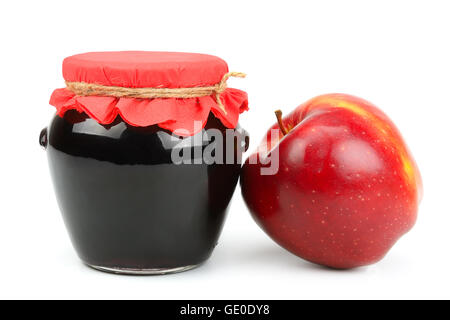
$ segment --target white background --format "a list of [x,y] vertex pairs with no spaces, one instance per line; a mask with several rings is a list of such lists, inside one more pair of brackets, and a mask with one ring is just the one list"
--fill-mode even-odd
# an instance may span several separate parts
[[[450,49],[450,7],[448,1],[317,1],[130,1],[79,1],[2,1],[0,5],[0,82],[2,123],[0,195],[0,298],[138,298],[151,299],[184,298],[286,299],[315,298],[450,298],[450,237],[449,183]],[[251,111],[241,116],[241,125],[251,133],[251,149],[255,148],[265,131],[275,122],[273,110],[279,107],[288,112],[307,99],[322,93],[342,92],[360,96],[376,104],[392,118],[402,132],[419,165],[423,176],[425,196],[420,208],[418,223],[412,231],[401,239],[384,260],[372,266],[349,271],[333,271],[307,263],[280,248],[266,236],[252,220],[237,188],[220,242],[211,259],[200,268],[181,274],[151,277],[115,276],[94,271],[81,264],[71,246],[56,203],[49,175],[45,153],[38,144],[39,131],[47,125],[55,109],[47,104],[52,90],[64,86],[60,66],[64,57],[77,53],[101,50],[162,50],[210,53],[225,58],[231,70],[249,73],[246,80],[230,80],[230,85],[249,91]]]

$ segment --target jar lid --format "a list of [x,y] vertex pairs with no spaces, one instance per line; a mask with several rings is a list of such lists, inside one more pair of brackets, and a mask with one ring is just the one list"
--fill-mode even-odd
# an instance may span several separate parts
[[56,89],[51,96],[50,104],[56,107],[58,115],[62,117],[67,110],[74,109],[87,114],[101,124],[110,124],[119,114],[125,122],[135,126],[148,126],[156,124],[161,127],[183,136],[193,135],[203,128],[211,111],[228,128],[235,128],[240,114],[249,108],[247,94],[243,91],[226,87],[226,80],[231,76],[244,76],[238,73],[228,73],[228,67],[225,61],[215,56],[192,53],[165,52],[124,51],[122,52],[94,52],[75,55],[65,59],[63,63],[63,74],[67,87],[62,89]]

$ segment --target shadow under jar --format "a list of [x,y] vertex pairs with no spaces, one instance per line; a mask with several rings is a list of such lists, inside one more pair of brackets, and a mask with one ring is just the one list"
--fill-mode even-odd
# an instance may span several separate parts
[[[41,132],[40,142],[46,149],[51,174],[59,206],[73,244],[81,260],[89,266],[103,271],[128,274],[161,274],[189,270],[207,260],[217,243],[226,215],[227,210],[238,180],[241,166],[242,153],[248,146],[248,138],[245,131],[238,126],[229,130],[211,111],[202,130],[192,136],[177,136],[170,130],[164,129],[157,125],[143,126],[131,126],[119,114],[111,124],[102,124],[79,110],[66,110],[63,115],[55,115],[49,126]],[[228,139],[233,139],[232,148],[224,142]],[[205,160],[205,154],[212,156],[214,161]],[[209,134],[214,128],[214,135]]]

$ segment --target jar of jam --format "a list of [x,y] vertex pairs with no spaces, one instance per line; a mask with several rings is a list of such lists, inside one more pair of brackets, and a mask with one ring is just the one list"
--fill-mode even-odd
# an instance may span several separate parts
[[248,135],[238,124],[239,114],[248,109],[246,92],[226,87],[226,79],[243,74],[229,73],[227,65],[221,58],[201,54],[158,52],[98,52],[77,55],[64,59],[63,74],[67,87],[55,90],[49,102],[58,109],[49,126],[41,131],[40,144],[45,147],[57,200],[74,247],[82,261],[93,268],[109,272],[129,274],[160,274],[188,270],[204,262],[211,254],[218,240],[240,172],[242,153],[248,146]]

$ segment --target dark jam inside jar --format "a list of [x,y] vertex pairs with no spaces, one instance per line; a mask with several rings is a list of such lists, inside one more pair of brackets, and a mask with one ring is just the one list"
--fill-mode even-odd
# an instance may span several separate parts
[[[110,271],[131,270],[167,270],[195,266],[206,260],[217,243],[224,221],[228,205],[233,194],[239,176],[241,155],[239,150],[246,133],[239,127],[233,130],[236,134],[232,163],[208,163],[195,157],[216,140],[206,141],[200,138],[210,129],[217,129],[225,136],[226,128],[211,114],[204,129],[194,137],[174,137],[172,133],[157,126],[133,127],[118,117],[111,125],[101,125],[84,114],[73,110],[66,112],[64,119],[56,115],[49,126],[47,152],[58,201],[73,244],[81,259],[88,265]],[[192,144],[182,152],[190,152],[194,163],[173,164],[173,151],[181,141],[187,141]],[[230,149],[223,148],[224,158],[229,157]]]

